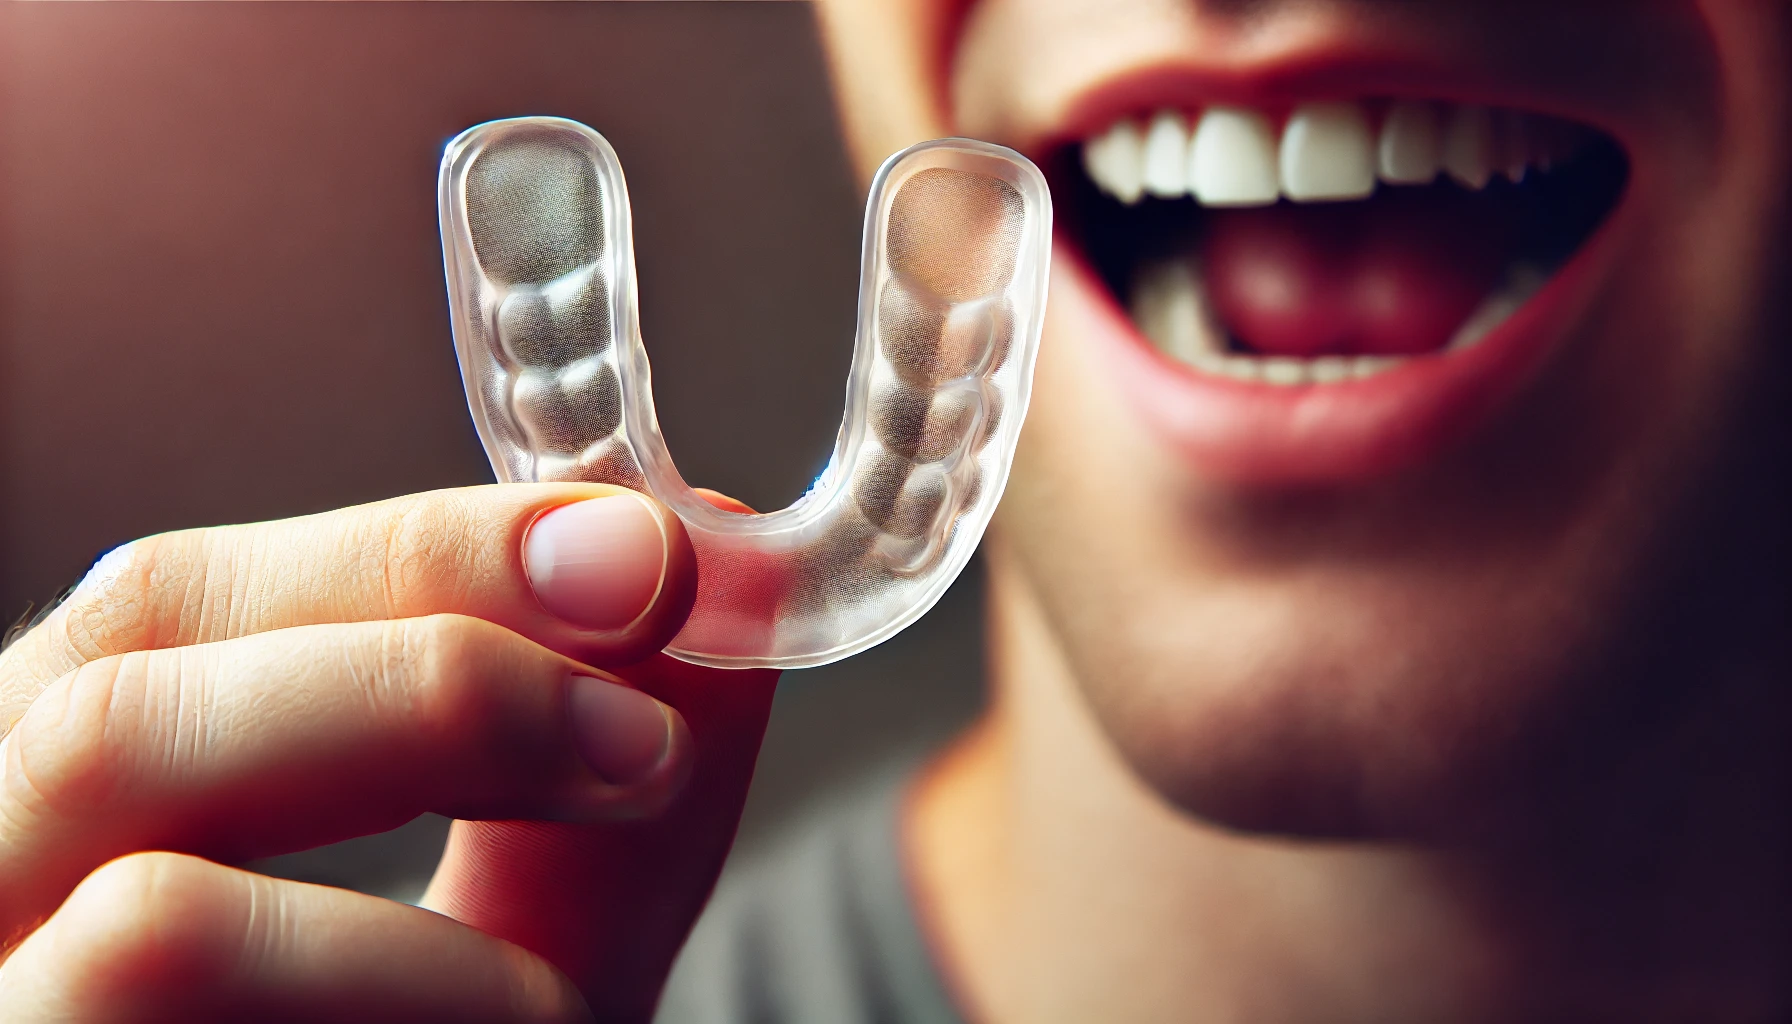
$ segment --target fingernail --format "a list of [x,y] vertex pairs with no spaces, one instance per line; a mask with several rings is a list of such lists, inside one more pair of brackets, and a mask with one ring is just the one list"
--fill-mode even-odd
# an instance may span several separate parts
[[583,501],[554,509],[533,523],[524,544],[525,570],[538,601],[548,612],[576,626],[596,630],[616,630],[629,625],[648,609],[660,590],[667,560],[666,539],[659,520],[642,498],[626,494]]
[[672,722],[660,702],[635,689],[587,676],[573,676],[568,691],[569,712],[576,745],[581,757],[596,774],[613,785],[626,786],[645,781],[663,762],[671,743]]

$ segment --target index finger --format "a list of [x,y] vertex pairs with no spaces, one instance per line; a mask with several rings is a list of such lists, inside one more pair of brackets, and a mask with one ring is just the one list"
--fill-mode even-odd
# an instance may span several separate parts
[[[696,558],[678,516],[644,495],[609,484],[497,484],[430,492],[289,520],[172,532],[130,543],[106,556],[61,606],[0,656],[0,732],[10,728],[44,686],[87,662],[136,651],[212,642],[293,626],[397,619],[451,613],[487,619],[588,665],[631,664],[664,647],[683,624],[696,595]],[[549,518],[548,513],[575,504],[581,511]]]

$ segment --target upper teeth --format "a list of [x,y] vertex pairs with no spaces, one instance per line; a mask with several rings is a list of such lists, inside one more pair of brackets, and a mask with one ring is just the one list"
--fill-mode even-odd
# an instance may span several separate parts
[[1534,166],[1544,169],[1570,155],[1574,142],[1553,122],[1525,114],[1476,106],[1404,100],[1388,104],[1377,128],[1361,102],[1310,102],[1294,107],[1277,135],[1270,119],[1260,112],[1240,107],[1210,106],[1192,118],[1173,108],[1159,111],[1145,124],[1123,119],[1083,145],[1083,163],[1090,178],[1104,191],[1130,205],[1146,194],[1167,199],[1189,194],[1207,206],[1268,205],[1283,196],[1298,202],[1358,199],[1371,195],[1378,181],[1394,184],[1425,184],[1444,172],[1466,188],[1481,189],[1501,173],[1516,183]]

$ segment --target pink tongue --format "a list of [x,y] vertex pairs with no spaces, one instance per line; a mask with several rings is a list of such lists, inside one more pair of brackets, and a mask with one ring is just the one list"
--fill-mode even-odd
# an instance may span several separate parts
[[1498,281],[1515,253],[1514,210],[1493,197],[1441,190],[1383,192],[1363,202],[1292,205],[1210,212],[1201,251],[1204,278],[1220,319],[1251,351],[1273,355],[1407,355],[1439,350]]

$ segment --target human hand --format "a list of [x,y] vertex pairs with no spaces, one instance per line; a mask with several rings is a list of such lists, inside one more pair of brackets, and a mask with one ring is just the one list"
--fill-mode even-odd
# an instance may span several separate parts
[[[281,522],[179,532],[141,540],[107,556],[63,605],[0,657],[0,949],[0,1015],[7,1020],[296,1019],[567,1020],[644,1018],[726,855],[745,795],[778,673],[703,669],[656,654],[679,629],[696,594],[695,557],[678,519],[657,503],[612,486],[557,483],[446,490]],[[226,865],[392,828],[426,810],[459,817],[422,909],[327,887],[266,878]]]

